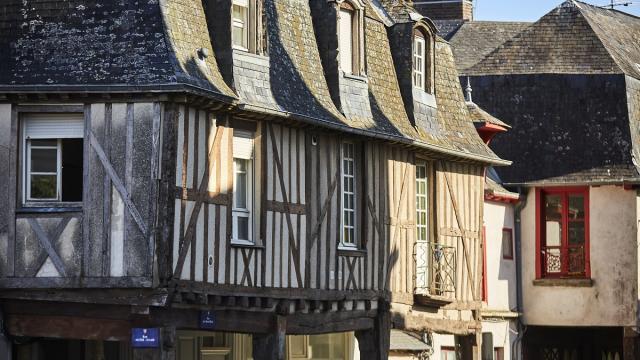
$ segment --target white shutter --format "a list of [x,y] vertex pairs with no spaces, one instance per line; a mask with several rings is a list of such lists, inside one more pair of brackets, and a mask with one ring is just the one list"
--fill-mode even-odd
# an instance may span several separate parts
[[254,150],[254,142],[253,138],[254,136],[253,132],[238,130],[234,129],[233,136],[233,157],[241,159],[252,159]]
[[342,9],[340,10],[339,29],[339,45],[340,67],[344,72],[351,74],[353,71],[353,21],[353,12]]
[[46,139],[69,138],[84,138],[84,120],[82,114],[28,114],[23,117],[25,137],[28,139]]

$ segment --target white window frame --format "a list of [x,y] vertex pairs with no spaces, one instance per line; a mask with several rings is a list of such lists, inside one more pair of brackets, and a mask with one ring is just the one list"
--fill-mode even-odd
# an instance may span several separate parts
[[[31,140],[25,138],[24,148],[26,149],[25,170],[25,187],[24,198],[26,202],[61,202],[62,160],[61,139],[49,139],[56,142],[56,146],[48,146],[32,145]],[[33,148],[38,149],[56,149],[56,172],[33,172],[31,169],[31,153]],[[53,198],[33,198],[31,195],[31,179],[33,175],[56,175],[56,196]],[[32,139],[36,141],[41,139]]]
[[[416,164],[416,240],[429,242],[429,167],[426,161],[417,161]],[[418,178],[418,168],[423,168],[425,176],[422,178]],[[426,223],[421,225],[420,221],[421,215],[425,215]],[[424,199],[425,208],[421,209],[419,205],[421,199]],[[418,192],[421,184],[424,184],[424,194]],[[421,229],[424,229],[425,237],[424,239],[420,237]]]
[[[413,69],[412,78],[413,86],[422,90],[426,90],[426,73],[427,75],[426,66],[427,65],[426,58],[426,46],[427,44],[425,36],[418,33],[419,30],[415,30],[413,37]],[[421,51],[418,51],[420,47]]]
[[[84,122],[82,114],[74,113],[33,113],[23,115],[20,122],[21,142],[21,150],[22,198],[22,205],[27,207],[40,206],[49,206],[72,205],[81,204],[81,202],[62,201],[62,139],[84,139]],[[31,152],[33,148],[38,149],[56,149],[56,172],[31,172]],[[33,198],[31,195],[31,179],[32,175],[56,175],[56,196],[53,198]],[[56,145],[44,146],[32,145],[31,140],[46,140],[55,141]],[[27,125],[31,122],[40,123],[39,127],[31,133],[31,128]],[[59,124],[67,122],[70,125],[65,127]]]
[[[232,208],[232,236],[231,243],[238,245],[247,245],[251,246],[256,245],[256,239],[254,219],[256,206],[255,205],[255,163],[255,140],[254,142],[255,133],[248,131],[238,130],[234,129],[233,179]],[[241,208],[237,207],[236,200],[237,185],[236,176],[238,172],[236,160],[248,161],[246,172],[246,208]],[[236,138],[251,139],[251,147],[250,156],[237,157],[235,146]],[[248,226],[248,235],[249,239],[238,239],[238,217],[247,218]]]
[[[250,13],[249,0],[232,0],[231,23],[232,28],[231,30],[232,44],[233,48],[245,51],[249,51],[249,35],[251,19],[250,18],[251,14]],[[244,44],[235,44],[233,34],[235,28],[243,29],[244,33],[243,38]],[[245,19],[239,19],[234,16],[233,6],[234,8],[236,6],[244,9]]]
[[[356,154],[356,145],[351,142],[342,142],[340,150],[341,152],[341,208],[341,228],[340,248],[352,250],[359,248],[358,233],[358,211],[357,200],[356,183],[357,179],[356,175],[357,171]],[[346,196],[352,197],[353,201],[353,208],[346,208],[344,200]],[[345,223],[345,214],[348,212],[353,214],[353,224],[349,225]],[[347,191],[345,188],[345,182],[348,178],[352,181],[352,191]],[[351,233],[352,241],[345,240],[345,229],[348,229]],[[345,172],[345,162],[351,163],[351,173]],[[345,147],[349,147],[351,151],[351,157],[345,156]]]

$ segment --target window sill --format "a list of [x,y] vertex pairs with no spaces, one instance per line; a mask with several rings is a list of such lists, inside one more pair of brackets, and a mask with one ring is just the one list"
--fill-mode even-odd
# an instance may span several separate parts
[[416,294],[414,295],[416,303],[424,306],[437,307],[441,307],[453,303],[455,300],[455,298],[448,297],[428,294]]
[[40,206],[36,207],[32,206],[28,206],[16,209],[16,214],[40,214],[63,213],[80,213],[83,211],[83,207],[74,203],[63,206]]
[[347,73],[343,71],[342,70],[342,74],[344,78],[362,82],[364,83],[368,83],[368,77],[365,75],[358,75]]
[[363,257],[367,255],[367,251],[356,248],[353,248],[339,247],[337,251],[338,256],[355,257]]
[[532,282],[534,286],[559,287],[593,287],[594,283],[593,279],[587,278],[544,278],[542,279],[536,279]]
[[232,241],[230,245],[231,247],[240,248],[262,249],[266,248],[261,244],[245,243],[241,243]]

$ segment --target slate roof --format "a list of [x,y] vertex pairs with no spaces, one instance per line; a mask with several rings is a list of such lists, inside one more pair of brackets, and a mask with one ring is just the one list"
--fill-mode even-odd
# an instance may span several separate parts
[[474,123],[478,123],[482,124],[486,123],[495,125],[503,127],[507,129],[511,128],[511,126],[502,121],[488,113],[481,108],[476,104],[472,102],[467,101],[466,103],[471,119]]
[[433,20],[438,32],[438,35],[445,39],[445,40],[449,41],[466,21],[467,20],[458,19],[460,20]]
[[[103,86],[116,87],[154,87],[180,84],[198,87],[227,98],[234,96],[219,74],[210,42],[206,38],[206,25],[203,21],[201,0],[165,0],[161,8],[157,1],[139,2],[124,1],[42,0],[35,2],[27,2],[20,0],[3,0],[0,15],[0,86],[6,89],[33,86],[72,86],[86,88]],[[210,56],[206,61],[199,60],[196,53],[197,48],[208,48]]]
[[[291,117],[321,126],[326,126],[415,145],[433,151],[484,162],[506,164],[484,145],[476,132],[465,105],[450,47],[443,39],[437,42],[435,58],[437,116],[431,119],[430,128],[416,128],[410,122],[401,96],[388,37],[388,29],[399,21],[415,21],[416,12],[402,0],[381,0],[367,7],[365,43],[367,74],[365,94],[370,102],[369,116],[346,116],[338,110],[330,95],[317,44],[308,0],[265,0],[264,9],[266,18],[269,56],[266,60],[243,58],[249,71],[233,84],[227,84],[221,73],[201,0],[130,1],[42,0],[28,4],[20,0],[4,0],[0,14],[0,90],[15,90],[17,85],[59,89],[67,86],[84,88],[99,85],[109,89],[120,86],[133,90],[179,88],[188,87],[251,111],[266,112],[273,116]],[[383,2],[393,1],[394,10],[388,14]],[[205,57],[199,56],[199,52],[209,54]],[[268,62],[259,66],[254,62]]]
[[[462,74],[469,75],[528,74],[541,73],[564,74],[618,74],[625,73],[636,78],[640,78],[640,52],[640,45],[637,40],[640,36],[640,19],[620,11],[600,8],[574,0],[568,0],[482,58],[474,65],[464,68]],[[458,31],[452,42],[469,46],[477,41],[472,34]],[[466,67],[471,61],[463,57],[461,64]]]
[[449,40],[453,49],[454,55],[459,72],[464,73],[464,71],[474,65],[501,45],[515,36],[531,25],[531,23],[525,22],[508,22],[486,21],[472,21],[463,23],[455,33]]
[[390,351],[421,351],[429,350],[432,348],[414,335],[405,332],[400,330],[392,329],[390,331]]

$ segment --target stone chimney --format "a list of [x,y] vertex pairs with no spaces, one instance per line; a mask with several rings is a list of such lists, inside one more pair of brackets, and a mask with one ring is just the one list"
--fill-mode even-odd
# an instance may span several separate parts
[[413,0],[413,7],[423,15],[433,20],[462,20],[469,21],[473,20],[473,0]]

